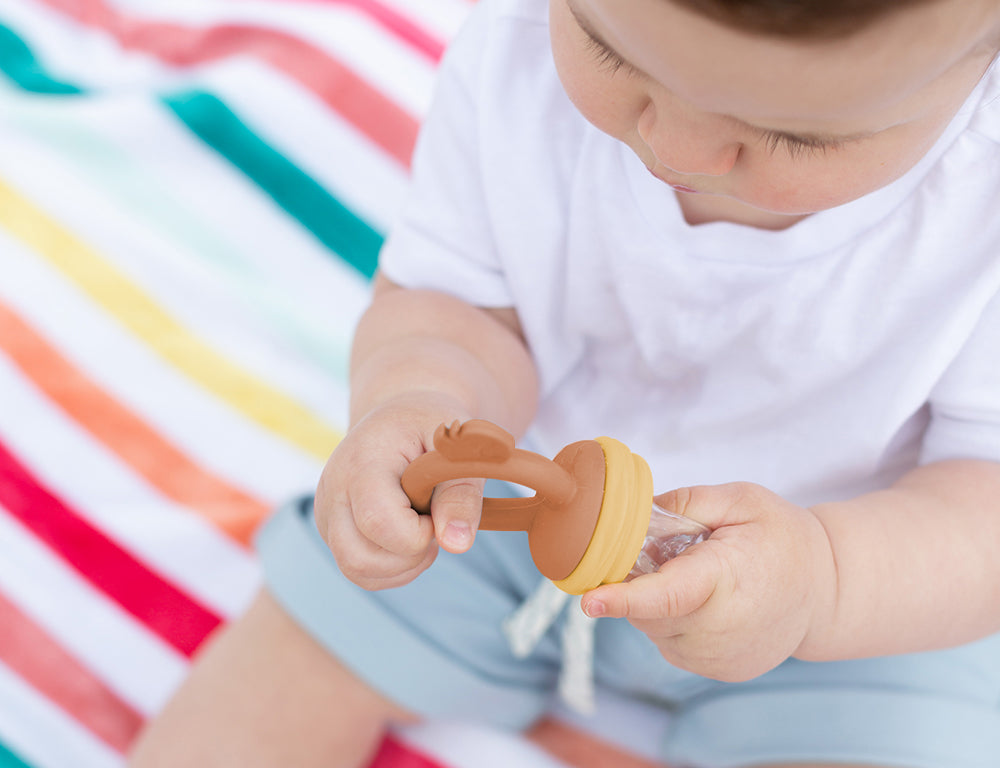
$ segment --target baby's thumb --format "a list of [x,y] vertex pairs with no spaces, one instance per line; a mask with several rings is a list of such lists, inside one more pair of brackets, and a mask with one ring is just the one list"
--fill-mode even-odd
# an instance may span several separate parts
[[715,558],[696,557],[693,553],[676,558],[663,566],[659,572],[643,576],[630,582],[602,586],[589,592],[582,598],[583,611],[594,618],[603,616],[636,620],[680,619],[696,611],[712,596],[719,579],[718,564]]
[[435,488],[431,502],[431,512],[434,523],[436,537],[441,547],[447,551],[454,553],[463,553],[471,547],[481,518],[483,489],[484,481],[476,479],[462,479],[442,482]]
[[663,509],[695,520],[714,530],[719,527],[747,522],[771,493],[765,489],[750,483],[735,482],[719,485],[710,485],[681,488],[659,495],[653,499]]

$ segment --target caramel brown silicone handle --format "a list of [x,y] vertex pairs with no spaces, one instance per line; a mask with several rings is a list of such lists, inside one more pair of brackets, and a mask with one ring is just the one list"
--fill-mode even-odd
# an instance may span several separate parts
[[605,467],[604,454],[597,441],[583,441],[566,446],[552,461],[536,453],[515,448],[514,437],[489,421],[472,420],[463,424],[441,425],[434,435],[434,450],[415,459],[404,472],[400,483],[416,511],[428,514],[434,487],[445,480],[464,478],[492,478],[515,483],[534,490],[536,494],[529,498],[484,498],[480,530],[528,531],[529,545],[535,564],[548,579],[557,580],[567,577],[580,561],[592,537],[602,505]]

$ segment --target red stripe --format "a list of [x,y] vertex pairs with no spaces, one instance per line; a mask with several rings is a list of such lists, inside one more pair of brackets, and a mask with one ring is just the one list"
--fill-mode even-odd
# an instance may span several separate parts
[[0,594],[0,660],[39,692],[63,710],[102,741],[122,753],[129,747],[143,723],[142,716],[106,686],[75,658],[70,655],[48,635],[46,631]]
[[202,28],[146,20],[118,11],[101,0],[41,0],[82,24],[101,29],[114,37],[123,48],[145,52],[173,65],[188,66],[236,55],[254,55],[301,84],[400,163],[408,167],[418,128],[418,120],[369,84],[355,72],[312,44],[281,31],[241,24],[223,24]]
[[399,38],[435,62],[439,61],[444,52],[445,44],[417,25],[410,20],[400,15],[392,9],[372,0],[302,0],[306,2],[327,3],[345,5],[356,8],[376,21]]
[[220,618],[153,572],[41,485],[0,442],[0,503],[87,580],[114,600],[149,629],[183,654],[190,656],[206,636],[220,624]]
[[418,752],[391,735],[387,735],[383,741],[378,752],[368,768],[447,768],[447,767]]

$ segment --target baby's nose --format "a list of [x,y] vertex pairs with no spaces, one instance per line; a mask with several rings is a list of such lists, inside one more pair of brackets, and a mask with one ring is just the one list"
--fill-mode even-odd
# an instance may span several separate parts
[[741,146],[732,136],[727,128],[711,118],[688,114],[683,109],[671,110],[651,104],[643,113],[637,125],[638,134],[661,165],[678,174],[687,175],[722,176],[728,173],[736,163]]

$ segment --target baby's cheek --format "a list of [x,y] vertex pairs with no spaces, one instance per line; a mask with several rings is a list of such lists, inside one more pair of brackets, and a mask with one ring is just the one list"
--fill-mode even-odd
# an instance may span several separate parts
[[871,141],[860,145],[819,154],[812,158],[800,158],[797,163],[790,163],[784,175],[784,183],[775,186],[771,196],[771,203],[789,212],[816,212],[842,205],[868,195],[892,183],[907,173],[922,156],[908,147],[886,146],[885,141]]
[[765,178],[756,178],[745,192],[745,201],[761,209],[789,215],[815,213],[847,203],[872,191],[872,187],[860,179],[843,178],[840,174],[820,167],[813,169],[773,168]]

